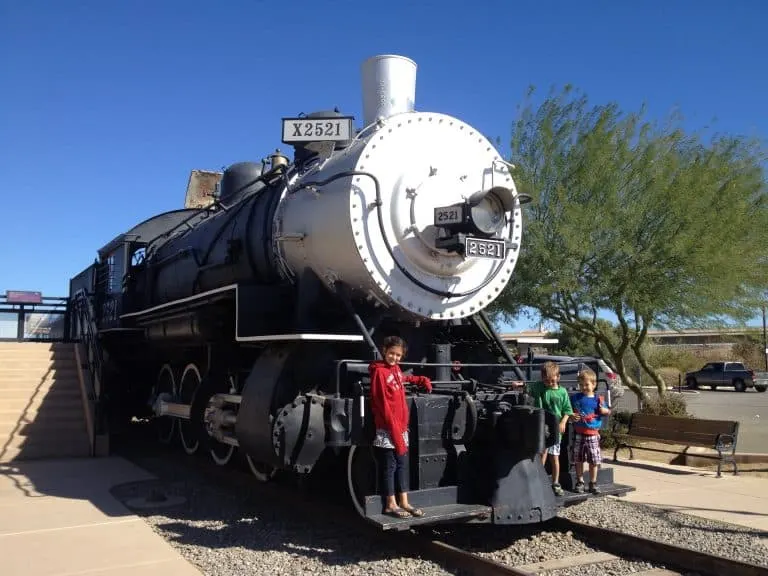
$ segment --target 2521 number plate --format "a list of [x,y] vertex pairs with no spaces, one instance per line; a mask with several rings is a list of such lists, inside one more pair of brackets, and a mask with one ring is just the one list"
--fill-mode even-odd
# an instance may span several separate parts
[[463,220],[463,210],[461,206],[450,206],[448,207],[440,207],[434,209],[434,224],[437,226],[442,226],[452,224],[460,224]]
[[345,141],[353,138],[353,117],[343,117],[339,118],[282,118],[283,135],[282,139],[283,143],[296,142],[339,141]]
[[465,239],[465,257],[474,257],[496,259],[504,259],[506,254],[506,243],[502,240],[493,240],[477,238],[471,238],[469,237]]

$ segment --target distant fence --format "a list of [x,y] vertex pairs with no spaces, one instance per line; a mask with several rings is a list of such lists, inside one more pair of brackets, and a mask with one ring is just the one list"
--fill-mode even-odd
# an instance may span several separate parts
[[0,295],[0,341],[68,341],[70,316],[68,297],[47,297],[38,292],[7,291],[4,295]]

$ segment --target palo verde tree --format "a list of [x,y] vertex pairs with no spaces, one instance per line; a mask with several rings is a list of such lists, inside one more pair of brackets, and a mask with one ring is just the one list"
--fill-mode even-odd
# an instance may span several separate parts
[[[642,369],[657,383],[661,395],[665,390],[662,378],[646,360],[643,344],[651,327],[676,328],[742,321],[754,316],[760,289],[768,285],[768,264],[764,255],[768,241],[768,199],[759,144],[736,137],[718,136],[706,141],[694,134],[686,134],[675,118],[660,124],[643,120],[643,112],[623,114],[616,104],[589,106],[586,97],[567,86],[560,94],[551,93],[537,108],[527,102],[513,128],[511,152],[512,172],[520,192],[531,195],[534,201],[525,206],[523,245],[515,276],[491,311],[509,319],[527,308],[594,341],[597,353],[609,358],[625,383],[641,398],[644,393],[627,369],[625,359],[634,355]],[[615,317],[615,327],[599,319],[606,311]]]

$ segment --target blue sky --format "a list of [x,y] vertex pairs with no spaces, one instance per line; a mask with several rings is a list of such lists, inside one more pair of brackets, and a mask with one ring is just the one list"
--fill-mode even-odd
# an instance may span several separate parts
[[530,83],[542,89],[570,82],[586,92],[593,102],[615,101],[628,110],[647,102],[650,116],[661,117],[679,106],[691,130],[713,125],[721,132],[767,136],[768,67],[768,5],[760,0],[650,2],[517,2],[510,0],[379,2],[328,0],[324,2],[196,1],[0,0],[0,273],[0,289],[40,290],[49,295],[67,295],[68,280],[92,262],[98,249],[116,235],[153,214],[182,207],[190,169],[217,169],[240,160],[259,160],[280,146],[280,117],[336,106],[361,118],[359,65],[367,56],[398,52],[418,63],[416,108],[453,114],[506,144],[517,106]]

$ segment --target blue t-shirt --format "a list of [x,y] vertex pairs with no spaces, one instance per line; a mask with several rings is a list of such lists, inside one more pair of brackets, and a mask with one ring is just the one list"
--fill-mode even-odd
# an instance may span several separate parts
[[598,412],[598,406],[606,407],[604,401],[601,396],[595,395],[591,397],[585,396],[582,392],[578,392],[571,397],[571,403],[574,413],[578,413],[582,416],[579,421],[574,422],[574,431],[581,434],[593,435],[598,433],[602,423],[602,417]]

